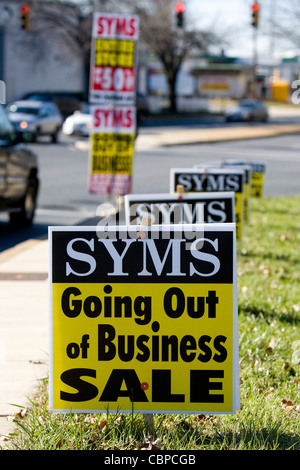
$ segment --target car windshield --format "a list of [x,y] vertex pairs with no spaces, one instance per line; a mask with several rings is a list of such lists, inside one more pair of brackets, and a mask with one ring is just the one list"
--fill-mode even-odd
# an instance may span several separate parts
[[38,115],[39,113],[39,108],[35,107],[29,107],[23,106],[11,105],[8,109],[9,112],[16,113],[23,113],[27,114]]

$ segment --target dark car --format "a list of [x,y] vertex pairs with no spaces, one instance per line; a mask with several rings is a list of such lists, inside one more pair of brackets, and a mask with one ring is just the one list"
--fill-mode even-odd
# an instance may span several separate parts
[[72,114],[81,107],[81,103],[84,101],[84,97],[83,93],[68,92],[60,91],[55,92],[37,92],[27,93],[23,98],[23,99],[35,101],[49,101],[55,103],[57,106],[64,119],[68,116]]
[[0,210],[9,213],[11,224],[19,226],[30,225],[34,217],[39,186],[38,167],[37,156],[30,150],[26,146],[24,142],[26,135],[22,133],[17,133],[8,118],[3,107],[0,105]]
[[269,117],[268,110],[264,103],[260,101],[256,100],[248,100],[244,99],[246,100],[241,100],[237,106],[228,109],[225,113],[225,119],[227,122],[234,121],[259,121],[266,122]]

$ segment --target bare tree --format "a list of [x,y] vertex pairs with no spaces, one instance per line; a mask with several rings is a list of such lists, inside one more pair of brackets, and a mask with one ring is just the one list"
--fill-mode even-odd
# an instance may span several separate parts
[[277,47],[291,47],[295,50],[300,49],[300,32],[299,27],[300,5],[299,0],[276,0],[272,2],[269,15],[270,14],[271,39],[276,42]]
[[56,0],[50,1],[32,0],[32,28],[38,34],[54,41],[58,44],[63,44],[71,52],[81,56],[84,64],[86,88],[87,93],[89,71],[92,21],[92,13],[96,10],[134,13],[140,16],[140,42],[146,46],[148,50],[156,55],[163,65],[169,86],[170,106],[172,111],[176,111],[176,82],[181,65],[191,51],[196,50],[202,53],[207,53],[212,45],[221,44],[220,38],[213,31],[200,31],[188,28],[188,24],[182,28],[177,27],[174,6],[174,0],[122,0],[82,0],[81,2],[73,0]]
[[74,54],[82,58],[83,63],[84,83],[84,93],[86,98],[88,97],[91,45],[92,21],[94,11],[118,11],[117,5],[122,2],[117,0],[31,0],[30,4],[31,8],[31,30],[32,34],[30,40],[35,42],[35,50],[40,52],[40,56],[45,54],[46,47],[62,47],[67,50],[70,54]]
[[127,0],[127,5],[140,16],[140,39],[142,43],[146,45],[149,51],[154,53],[162,63],[166,75],[169,88],[170,106],[171,111],[177,112],[176,97],[176,82],[181,65],[183,62],[194,49],[202,53],[208,53],[210,46],[220,44],[220,39],[215,33],[208,31],[201,31],[189,29],[187,24],[182,27],[177,26],[175,9],[173,0],[152,0],[151,2],[143,0]]
[[81,4],[72,1],[58,0],[49,1],[31,0],[31,31],[35,38],[39,38],[41,48],[46,49],[50,47],[65,48],[69,54],[78,56],[82,58],[85,87],[85,96],[88,91],[91,37],[92,17],[93,7],[92,2],[88,0]]

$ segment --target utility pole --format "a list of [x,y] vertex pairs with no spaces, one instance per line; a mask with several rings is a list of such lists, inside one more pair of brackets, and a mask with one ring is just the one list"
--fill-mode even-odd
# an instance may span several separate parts
[[259,21],[259,15],[260,7],[257,1],[255,1],[252,5],[252,15],[253,37],[253,56],[252,77],[252,95],[254,99],[256,96],[256,71],[258,59],[257,58],[257,33]]
[[4,80],[4,26],[0,25],[0,80]]

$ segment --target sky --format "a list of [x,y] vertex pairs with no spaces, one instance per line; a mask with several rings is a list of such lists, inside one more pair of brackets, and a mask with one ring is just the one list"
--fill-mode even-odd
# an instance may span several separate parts
[[[253,57],[254,43],[254,29],[251,24],[251,7],[254,0],[185,0],[187,14],[191,14],[193,19],[200,28],[214,24],[217,31],[227,30],[234,39],[231,45],[224,48],[225,54],[229,56],[249,58]],[[259,0],[260,7],[259,24],[257,31],[257,51],[259,56],[264,57],[276,57],[280,52],[276,45],[275,39],[271,33],[270,22],[270,18],[277,0]],[[261,33],[263,27],[265,34]]]

